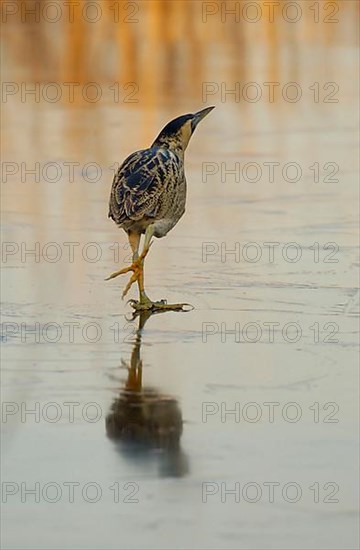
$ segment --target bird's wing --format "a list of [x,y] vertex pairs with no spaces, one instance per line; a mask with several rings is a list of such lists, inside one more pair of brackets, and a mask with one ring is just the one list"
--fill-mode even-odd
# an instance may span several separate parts
[[111,195],[109,216],[115,218],[117,223],[121,223],[127,220],[139,220],[145,216],[156,217],[159,206],[159,199],[170,179],[179,176],[180,166],[178,157],[171,151],[161,148],[151,148],[136,152],[129,156],[120,167],[114,178]]

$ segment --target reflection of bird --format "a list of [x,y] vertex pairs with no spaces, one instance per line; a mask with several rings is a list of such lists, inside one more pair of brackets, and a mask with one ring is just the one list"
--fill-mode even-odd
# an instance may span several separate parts
[[[182,309],[183,304],[168,304],[164,301],[152,302],[145,293],[143,267],[144,259],[149,250],[153,236],[160,238],[166,235],[177,223],[184,213],[186,198],[186,182],[184,168],[184,153],[193,132],[198,124],[214,107],[210,107],[193,114],[183,115],[169,122],[160,133],[149,149],[138,151],[129,156],[120,167],[114,178],[110,195],[109,214],[116,224],[127,232],[133,255],[133,265],[110,274],[108,280],[132,270],[133,274],[122,295],[125,296],[133,283],[137,280],[139,289],[139,302],[131,301],[135,310],[158,309]],[[143,250],[139,256],[138,252],[140,238],[143,233],[145,234]]]
[[[128,375],[125,387],[114,401],[111,410],[106,419],[106,429],[108,437],[120,443],[119,450],[133,460],[155,457],[160,461],[161,475],[180,477],[185,475],[188,470],[188,464],[186,456],[181,449],[180,442],[183,427],[182,414],[176,399],[159,393],[156,389],[142,386],[142,362],[140,356],[142,330],[147,320],[154,312],[144,311],[140,313],[139,325],[131,356],[130,367],[123,363],[128,369]],[[158,451],[155,455],[152,451]]]

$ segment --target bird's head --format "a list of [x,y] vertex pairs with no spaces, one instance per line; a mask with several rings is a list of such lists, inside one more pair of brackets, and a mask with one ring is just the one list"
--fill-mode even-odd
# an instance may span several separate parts
[[192,114],[188,114],[180,116],[172,120],[165,126],[157,137],[152,146],[159,146],[174,149],[179,149],[183,151],[185,150],[194,131],[200,121],[215,108],[212,106]]

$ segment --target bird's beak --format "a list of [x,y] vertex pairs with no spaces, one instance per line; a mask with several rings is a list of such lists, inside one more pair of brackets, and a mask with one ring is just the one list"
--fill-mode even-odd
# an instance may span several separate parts
[[207,108],[206,108],[198,112],[193,115],[192,123],[193,129],[195,129],[199,122],[212,111],[215,107],[216,106],[212,106]]

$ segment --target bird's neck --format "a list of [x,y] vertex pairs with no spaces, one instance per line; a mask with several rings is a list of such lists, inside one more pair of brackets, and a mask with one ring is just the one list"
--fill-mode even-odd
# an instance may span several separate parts
[[160,138],[160,139],[155,140],[155,141],[152,145],[152,147],[156,147],[168,149],[174,152],[179,158],[183,158],[184,156],[185,149],[182,142],[180,140],[174,139],[168,139],[164,140]]

